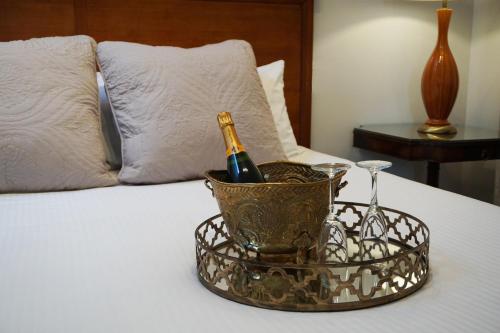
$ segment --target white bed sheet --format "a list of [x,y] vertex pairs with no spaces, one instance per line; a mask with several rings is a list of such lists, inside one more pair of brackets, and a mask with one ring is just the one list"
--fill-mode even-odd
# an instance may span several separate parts
[[[197,280],[195,264],[194,229],[201,221],[219,212],[217,204],[201,181],[197,181],[151,186],[123,186],[78,191],[34,194],[0,195],[0,333],[19,332],[163,332],[302,332],[500,332],[499,254],[500,250],[500,208],[489,204],[406,180],[383,172],[380,176],[379,200],[382,205],[405,211],[420,218],[427,223],[431,232],[431,277],[423,288],[413,295],[388,305],[356,311],[331,313],[295,313],[260,309],[228,301],[206,290]],[[367,171],[352,167],[347,176],[349,184],[341,193],[340,200],[367,202],[369,198],[370,183]],[[312,163],[341,160],[302,148],[297,160]]]

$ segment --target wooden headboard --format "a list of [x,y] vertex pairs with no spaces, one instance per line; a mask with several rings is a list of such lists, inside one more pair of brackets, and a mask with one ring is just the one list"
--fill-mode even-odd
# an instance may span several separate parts
[[154,45],[171,45],[185,47],[191,47],[218,42],[228,39],[244,39],[252,44],[259,66],[282,58],[286,61],[285,74],[285,96],[292,126],[299,145],[310,146],[312,49],[313,7],[313,0],[117,0],[26,0],[8,1],[1,0],[0,5],[0,41],[5,41],[47,36],[85,34],[93,37],[96,41],[113,40],[129,41]]

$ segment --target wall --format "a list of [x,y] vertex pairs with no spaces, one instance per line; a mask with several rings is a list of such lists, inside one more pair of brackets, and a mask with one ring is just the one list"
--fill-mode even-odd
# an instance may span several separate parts
[[[315,4],[314,27],[312,141],[313,149],[355,160],[378,158],[391,160],[394,166],[390,172],[420,181],[425,180],[425,163],[404,161],[352,148],[352,129],[362,124],[425,122],[426,116],[420,93],[420,82],[423,69],[436,43],[437,29],[435,11],[441,3],[397,0],[316,0]],[[449,42],[459,69],[460,87],[454,109],[449,119],[452,123],[463,124],[471,117],[468,101],[469,73],[472,49],[473,68],[479,68],[484,50],[478,46],[471,48],[474,4],[471,0],[464,0],[450,3],[454,11],[449,33]],[[467,172],[462,162],[441,165],[441,188],[463,193],[469,181],[463,177]],[[473,82],[480,81],[480,74],[474,73]]]
[[[474,7],[469,76],[468,94],[466,116],[466,123],[469,125],[500,130],[500,0],[474,0]],[[463,169],[463,179],[474,179],[474,183],[467,181],[461,193],[484,200],[493,202],[500,206],[500,161],[489,161],[487,162],[476,162],[466,163]]]

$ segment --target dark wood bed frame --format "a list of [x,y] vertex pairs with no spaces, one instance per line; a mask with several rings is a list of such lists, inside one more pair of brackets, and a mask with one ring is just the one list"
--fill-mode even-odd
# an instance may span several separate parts
[[282,58],[286,61],[285,74],[285,94],[289,115],[296,138],[300,144],[308,147],[310,143],[312,55],[313,0],[118,0],[0,0],[0,41],[6,41],[46,36],[83,34],[91,36],[97,41],[118,40],[157,45],[172,45],[184,47],[191,47],[218,42],[228,39],[244,39],[252,44],[259,66]]

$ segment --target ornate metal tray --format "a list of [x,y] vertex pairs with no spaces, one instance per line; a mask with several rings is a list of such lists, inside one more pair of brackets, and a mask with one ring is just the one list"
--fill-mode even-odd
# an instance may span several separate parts
[[390,246],[390,255],[385,258],[359,261],[358,230],[367,205],[349,202],[337,202],[338,214],[346,224],[348,236],[349,260],[348,264],[322,264],[317,262],[314,247],[305,253],[287,254],[261,254],[241,247],[231,239],[221,216],[217,215],[203,222],[195,231],[198,278],[205,287],[218,295],[234,301],[263,308],[296,311],[331,311],[359,309],[387,303],[404,297],[418,290],[426,281],[429,270],[429,231],[427,226],[420,220],[406,213],[387,208],[382,208],[388,222],[388,231]]

